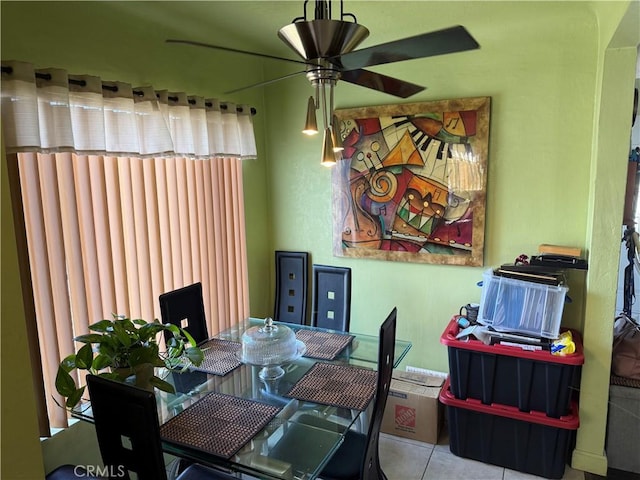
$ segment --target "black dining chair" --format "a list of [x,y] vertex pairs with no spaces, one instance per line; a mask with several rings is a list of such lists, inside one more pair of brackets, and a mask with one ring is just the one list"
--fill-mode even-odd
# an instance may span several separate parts
[[275,251],[276,283],[275,288],[274,319],[277,321],[302,325],[306,324],[308,288],[308,270],[309,256],[308,252]]
[[312,269],[313,282],[312,295],[312,307],[311,326],[347,332],[350,326],[351,294],[351,268],[335,266],[313,264]]
[[[204,307],[202,286],[201,281],[172,291],[164,293],[159,296],[162,323],[168,323],[179,326],[185,330],[193,337],[197,344],[200,344],[208,339],[208,332],[206,322],[206,316]],[[170,332],[165,332],[166,338],[171,336]]]
[[[104,465],[112,478],[130,479],[130,472],[135,472],[138,480],[167,480],[167,468],[164,462],[157,411],[157,406],[154,392],[142,389],[135,386],[93,375],[88,375],[87,380],[98,443]],[[191,464],[177,476],[176,480],[228,480],[236,478],[228,473],[211,469],[199,464]]]
[[[330,459],[320,474],[322,480],[387,480],[379,462],[379,436],[393,371],[397,310],[395,306],[380,327],[379,339],[377,388],[368,430],[366,434],[350,430],[345,433],[344,441]],[[339,431],[340,425],[320,417],[305,414],[300,416],[297,423],[292,423],[279,441],[270,452],[270,456],[292,463],[306,464],[310,465],[314,463],[303,456],[318,457],[312,449],[301,449],[299,445],[309,441],[309,427],[315,427],[321,438],[325,431]],[[299,425],[303,422],[307,427]]]

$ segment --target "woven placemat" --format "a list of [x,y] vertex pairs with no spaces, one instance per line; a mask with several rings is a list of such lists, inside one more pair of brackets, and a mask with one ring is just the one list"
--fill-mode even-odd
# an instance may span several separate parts
[[318,362],[298,381],[285,396],[311,402],[340,407],[352,409],[364,410],[371,400],[376,390],[377,372],[366,368],[343,365],[338,365],[322,362]]
[[279,412],[280,408],[270,405],[250,400],[217,393],[210,393],[168,421],[160,427],[161,437],[166,440],[178,444],[189,447],[224,458],[230,458],[268,424]]
[[614,385],[623,386],[627,387],[640,388],[640,380],[633,379],[625,377],[615,376],[617,375],[611,375],[610,380],[610,384]]
[[300,330],[296,332],[296,337],[306,345],[306,352],[303,356],[327,360],[333,360],[344,348],[350,344],[355,337],[352,335],[336,333],[308,330]]
[[240,350],[241,343],[218,339],[211,339],[200,346],[204,354],[204,361],[198,366],[193,366],[192,369],[218,375],[223,376],[242,364],[236,356],[236,352]]

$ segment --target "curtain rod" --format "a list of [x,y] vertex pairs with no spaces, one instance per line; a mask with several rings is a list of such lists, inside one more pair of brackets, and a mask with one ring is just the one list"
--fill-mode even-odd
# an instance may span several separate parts
[[[80,86],[86,86],[86,82],[83,80],[68,79],[68,83]],[[50,74],[36,73],[34,75],[38,78],[49,81],[52,78]],[[114,92],[118,92],[118,87],[103,84],[102,89]],[[2,73],[12,74],[14,68],[2,66],[1,69]],[[132,90],[135,95],[141,96],[145,93],[139,90]],[[257,111],[254,107],[250,108],[251,115],[256,115]],[[224,110],[228,109],[227,105],[221,102],[220,108]],[[177,101],[179,97],[169,96],[168,99],[173,101]],[[238,112],[243,112],[243,108],[237,105],[236,110]],[[205,102],[205,106],[210,107],[214,105],[210,102]],[[195,104],[195,100],[188,100],[188,103],[192,105]]]

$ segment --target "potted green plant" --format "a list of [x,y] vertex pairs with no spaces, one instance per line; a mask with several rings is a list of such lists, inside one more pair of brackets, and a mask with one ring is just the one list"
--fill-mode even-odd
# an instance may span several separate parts
[[[192,365],[200,365],[205,356],[194,340],[184,329],[172,324],[163,324],[156,320],[149,322],[142,319],[131,319],[115,314],[112,320],[102,320],[88,327],[93,333],[77,336],[74,340],[84,344],[77,352],[63,359],[59,366],[55,383],[56,389],[66,400],[65,405],[71,409],[81,400],[85,387],[78,387],[74,378],[70,373],[75,369],[86,370],[90,373],[121,381],[134,381],[137,386],[149,389],[157,388],[175,394],[174,386],[154,375],[154,367],[164,367],[183,370]],[[165,352],[160,352],[157,340],[158,334],[168,332]]]

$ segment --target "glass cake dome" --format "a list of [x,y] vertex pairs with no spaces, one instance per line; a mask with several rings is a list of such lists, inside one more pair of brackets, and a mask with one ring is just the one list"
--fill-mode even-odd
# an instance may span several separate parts
[[272,318],[266,318],[263,326],[253,326],[242,334],[240,360],[244,363],[265,367],[259,373],[260,378],[272,380],[281,377],[284,373],[281,365],[296,359],[303,355],[306,350],[305,344],[297,339],[293,330],[285,325],[275,324]]

